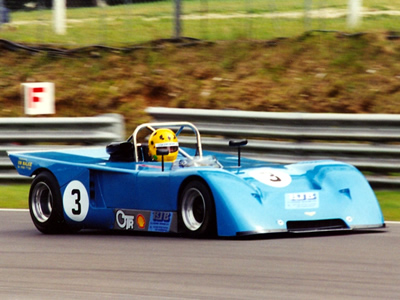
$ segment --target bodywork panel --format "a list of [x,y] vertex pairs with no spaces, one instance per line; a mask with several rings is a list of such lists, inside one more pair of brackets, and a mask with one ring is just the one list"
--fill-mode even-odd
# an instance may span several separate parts
[[[286,165],[278,165],[256,160],[242,159],[242,165],[237,167],[237,157],[221,153],[205,152],[206,156],[218,161],[220,167],[203,165],[189,166],[182,163],[185,158],[180,155],[175,163],[166,163],[164,173],[159,162],[112,162],[103,147],[94,147],[53,151],[23,152],[10,152],[9,156],[19,174],[26,176],[34,176],[42,170],[49,170],[57,179],[63,196],[64,216],[67,222],[81,228],[92,228],[170,232],[179,232],[177,211],[180,190],[187,181],[194,178],[204,181],[211,190],[215,204],[218,236],[231,236],[274,232],[332,230],[348,230],[362,228],[384,227],[384,221],[379,205],[373,191],[364,177],[354,166],[334,161],[315,161]],[[87,197],[87,209],[83,208],[80,215],[71,215],[67,210],[76,210],[77,189],[80,197]],[[194,156],[194,149],[184,149],[188,153]]]

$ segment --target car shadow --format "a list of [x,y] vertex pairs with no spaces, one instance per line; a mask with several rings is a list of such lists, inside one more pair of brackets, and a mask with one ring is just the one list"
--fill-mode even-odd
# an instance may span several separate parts
[[308,238],[312,238],[334,236],[356,235],[363,234],[378,234],[386,232],[386,228],[379,228],[381,229],[355,230],[351,230],[329,231],[324,231],[302,232],[295,232],[273,233],[268,233],[251,235],[247,235],[234,237],[229,237],[225,239],[234,240],[257,240],[280,239],[285,239]]
[[137,231],[104,230],[93,229],[86,229],[72,235],[87,236],[114,236],[151,237],[174,238],[193,240],[236,240],[240,241],[259,240],[285,239],[308,238],[313,238],[333,236],[358,235],[363,234],[380,234],[386,232],[388,228],[379,228],[381,229],[357,230],[325,231],[303,232],[266,233],[247,235],[227,237],[215,236],[197,237],[185,236],[184,234],[174,233],[143,232]]

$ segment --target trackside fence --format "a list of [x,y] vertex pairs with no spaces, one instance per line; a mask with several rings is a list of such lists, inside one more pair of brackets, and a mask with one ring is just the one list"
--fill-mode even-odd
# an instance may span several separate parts
[[[378,114],[346,114],[249,112],[229,110],[181,109],[172,108],[150,107],[145,111],[157,121],[188,121],[194,123],[199,129],[202,135],[203,149],[216,151],[236,153],[236,149],[228,147],[229,140],[247,138],[249,144],[242,149],[243,156],[272,162],[285,164],[308,160],[331,159],[347,162],[355,166],[366,174],[367,179],[373,187],[400,188],[400,115]],[[0,118],[0,183],[13,182],[25,182],[30,179],[17,174],[7,155],[7,151],[44,150],[73,145],[104,145],[113,141],[122,141],[125,137],[123,116],[115,114],[92,117],[66,118]],[[180,135],[179,139],[180,145],[191,146],[194,140]]]
[[[400,1],[396,0],[284,0],[125,0],[0,0],[0,39],[16,43],[40,44],[61,45],[75,48],[89,46],[129,47],[155,40],[184,37],[213,41],[246,39],[251,40],[269,40],[284,37],[294,37],[313,30],[351,32],[355,30],[359,32],[380,31],[389,31],[392,37],[398,39]],[[6,48],[13,49],[14,45],[5,44]],[[44,51],[46,47],[39,47],[38,51]],[[56,9],[66,7],[66,11]]]
[[93,117],[64,117],[58,118],[36,117],[8,118],[0,118],[0,182],[22,182],[30,179],[29,178],[18,175],[7,155],[7,151],[17,151],[54,149],[56,147],[64,147],[72,145],[93,145],[106,144],[110,142],[124,139],[125,132],[123,116],[116,114],[107,114]]
[[[213,150],[233,153],[237,150],[228,146],[229,140],[247,138],[249,144],[242,149],[243,156],[261,159],[272,162],[285,164],[308,160],[331,159],[347,162],[364,172],[372,187],[400,188],[400,115],[380,114],[349,114],[250,112],[229,110],[183,109],[154,107],[150,107],[145,111],[158,121],[188,121],[194,123],[199,129],[202,135],[203,150]],[[179,140],[181,145],[191,146],[192,140],[180,135]]]

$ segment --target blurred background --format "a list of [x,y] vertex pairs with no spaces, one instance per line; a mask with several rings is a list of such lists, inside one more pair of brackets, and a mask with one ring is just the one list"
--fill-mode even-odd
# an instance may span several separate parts
[[[295,36],[309,30],[334,31],[362,31],[385,30],[395,32],[400,29],[400,1],[386,0],[247,0],[87,0],[65,0],[66,12],[61,16],[54,13],[52,0],[0,0],[1,19],[0,32],[0,39],[33,43],[52,43],[73,46],[80,46],[97,44],[106,45],[117,45],[136,44],[153,40],[178,37],[188,37],[206,40],[229,40],[240,39],[263,40]],[[65,24],[57,25],[61,18],[65,18]]]
[[[270,112],[348,113],[357,114],[400,114],[400,1],[395,0],[66,0],[0,0],[0,117],[20,117],[24,115],[21,98],[21,83],[49,82],[55,85],[56,117],[85,117],[114,112],[124,117],[125,136],[131,134],[137,125],[153,119],[145,109],[151,107],[194,108]],[[378,169],[386,175],[394,175],[395,183],[400,186],[398,164],[392,162],[395,157],[400,157],[397,140],[381,153],[386,162],[371,164],[372,159],[366,158],[366,165],[373,167],[368,174],[375,174]],[[0,160],[0,169],[11,167],[3,150],[5,164]],[[366,154],[376,157],[377,150],[366,147]],[[398,139],[397,130],[389,128],[391,137]],[[293,151],[304,156],[295,145]],[[201,41],[192,44],[192,39]],[[288,153],[286,148],[281,153]]]

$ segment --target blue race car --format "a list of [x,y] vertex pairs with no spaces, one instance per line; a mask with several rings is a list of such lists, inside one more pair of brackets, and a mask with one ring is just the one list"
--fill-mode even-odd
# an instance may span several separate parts
[[[9,156],[19,174],[34,177],[29,194],[29,208],[34,225],[43,233],[75,232],[84,229],[112,229],[130,231],[165,232],[179,233],[193,237],[214,236],[237,236],[285,232],[306,232],[382,228],[385,224],[379,205],[373,191],[364,177],[354,166],[331,160],[304,162],[287,165],[280,165],[240,157],[240,150],[248,141],[231,141],[229,145],[238,147],[238,155],[233,155],[203,151],[199,131],[193,124],[186,122],[174,123],[150,123],[139,125],[127,141],[110,144],[106,147],[92,147],[51,151],[21,152],[10,152]],[[178,137],[189,139],[188,132],[193,140],[194,148],[179,146]]]

